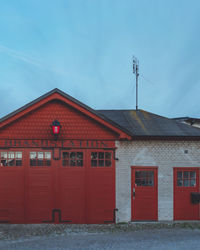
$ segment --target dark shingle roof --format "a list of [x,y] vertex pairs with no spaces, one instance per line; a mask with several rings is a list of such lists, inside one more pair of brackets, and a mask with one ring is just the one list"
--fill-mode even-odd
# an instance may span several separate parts
[[156,115],[152,113],[142,110],[95,110],[84,104],[79,101],[56,88],[47,93],[15,111],[0,119],[0,123],[13,116],[24,110],[32,105],[49,96],[54,93],[58,93],[63,96],[85,109],[98,116],[102,118],[109,123],[135,138],[136,137],[185,137],[189,138],[192,137],[196,139],[200,139],[200,129],[180,122],[175,120]]
[[139,137],[143,136],[160,137],[200,137],[200,128],[195,128],[186,124],[181,123],[175,120],[166,118],[143,110],[98,110],[97,112],[102,116],[107,117],[112,120],[116,123],[130,131],[133,136]]

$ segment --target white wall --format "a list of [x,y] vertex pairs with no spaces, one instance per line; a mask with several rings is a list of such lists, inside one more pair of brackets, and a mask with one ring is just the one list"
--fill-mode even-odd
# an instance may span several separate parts
[[116,163],[116,208],[118,208],[117,217],[116,216],[117,222],[126,222],[131,221],[131,166],[158,166],[158,220],[173,220],[173,167],[200,167],[200,142],[174,141],[132,141],[130,142],[124,141],[122,142],[116,142],[116,158],[120,159]]

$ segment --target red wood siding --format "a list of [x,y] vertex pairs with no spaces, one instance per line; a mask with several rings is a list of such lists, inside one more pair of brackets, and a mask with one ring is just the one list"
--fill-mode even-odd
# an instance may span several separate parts
[[116,139],[119,135],[92,119],[68,105],[58,100],[53,100],[46,104],[22,117],[10,124],[0,130],[0,138],[4,138],[27,139],[29,138],[34,139],[39,139],[44,138],[53,139],[54,137],[52,133],[50,125],[56,118],[60,122],[62,126],[59,138],[64,139]]

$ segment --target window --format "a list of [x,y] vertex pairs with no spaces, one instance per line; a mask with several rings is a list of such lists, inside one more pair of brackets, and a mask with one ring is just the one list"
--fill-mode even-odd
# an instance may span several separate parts
[[112,153],[110,152],[91,152],[91,166],[94,167],[111,167],[112,163]]
[[196,172],[194,171],[178,171],[177,174],[177,186],[184,187],[195,187],[196,185]]
[[63,152],[62,155],[62,164],[65,168],[67,166],[74,167],[82,167],[83,165],[83,152]]
[[135,182],[136,186],[154,186],[154,171],[146,171],[142,170],[144,171],[135,171]]
[[22,166],[22,152],[1,152],[1,161],[0,166]]
[[30,166],[51,166],[51,152],[30,152]]

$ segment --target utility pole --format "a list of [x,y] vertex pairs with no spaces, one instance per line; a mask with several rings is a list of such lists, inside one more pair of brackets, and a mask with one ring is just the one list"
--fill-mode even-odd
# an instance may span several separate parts
[[138,84],[139,70],[139,62],[137,58],[133,56],[133,74],[137,75],[136,76],[136,110],[138,110]]

